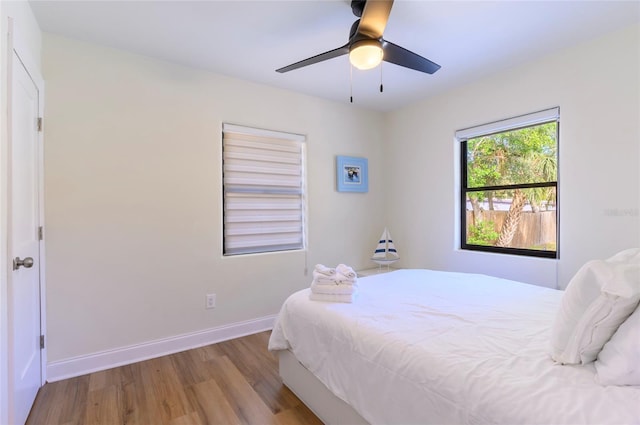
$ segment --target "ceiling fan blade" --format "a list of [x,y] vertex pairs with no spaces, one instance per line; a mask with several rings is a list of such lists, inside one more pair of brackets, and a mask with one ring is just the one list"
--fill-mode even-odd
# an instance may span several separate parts
[[386,26],[393,3],[393,0],[367,0],[365,4],[357,31],[357,33],[366,35],[367,37],[378,39],[382,37]]
[[423,72],[430,74],[434,73],[441,68],[441,66],[425,58],[402,47],[385,40],[382,43],[384,53],[383,60],[401,66]]
[[276,72],[283,73],[297,69],[303,67],[324,61],[344,55],[349,53],[349,48],[348,44],[337,48],[303,60],[281,68],[277,69]]

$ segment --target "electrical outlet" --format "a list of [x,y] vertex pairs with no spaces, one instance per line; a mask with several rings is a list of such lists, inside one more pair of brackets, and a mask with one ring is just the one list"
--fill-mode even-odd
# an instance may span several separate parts
[[216,294],[207,294],[206,297],[206,309],[212,309],[216,307]]

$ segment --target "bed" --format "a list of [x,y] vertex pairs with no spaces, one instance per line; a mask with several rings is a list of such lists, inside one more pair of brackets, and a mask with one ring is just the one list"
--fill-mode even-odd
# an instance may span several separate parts
[[594,364],[565,365],[555,362],[549,354],[551,332],[564,292],[489,276],[415,269],[395,271],[358,279],[358,295],[353,303],[328,303],[309,300],[309,288],[295,293],[285,302],[276,321],[269,343],[270,350],[279,352],[282,379],[325,423],[418,424],[640,424],[640,386],[599,385]]

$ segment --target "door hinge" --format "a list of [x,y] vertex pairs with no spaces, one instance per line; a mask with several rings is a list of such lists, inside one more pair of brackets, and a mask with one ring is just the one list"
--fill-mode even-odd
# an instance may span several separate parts
[[45,337],[46,336],[42,335],[40,337],[40,349],[44,349],[45,347]]
[[42,117],[38,117],[37,120],[37,131],[40,132],[42,131],[43,118]]
[[38,236],[39,240],[43,240],[43,227],[41,226],[39,226],[38,231]]

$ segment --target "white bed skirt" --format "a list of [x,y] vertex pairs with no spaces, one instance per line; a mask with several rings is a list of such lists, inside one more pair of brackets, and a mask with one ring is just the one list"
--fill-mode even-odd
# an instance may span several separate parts
[[284,384],[311,410],[315,413],[318,418],[325,424],[330,425],[361,425],[368,424],[352,407],[342,400],[337,397],[321,382],[297,360],[293,353],[288,350],[278,351],[279,361],[279,372]]

